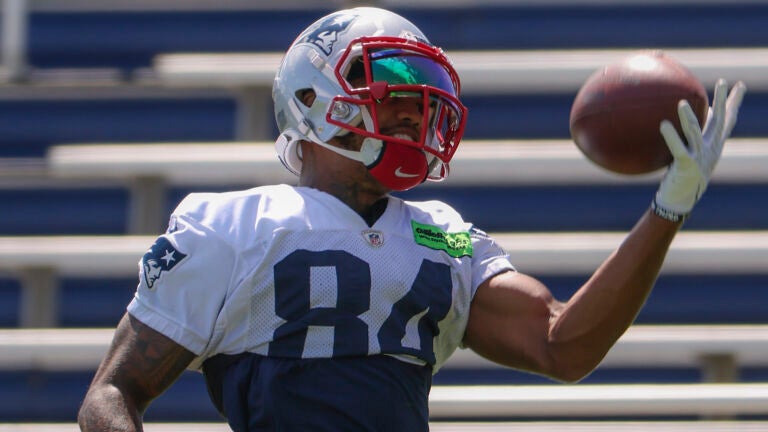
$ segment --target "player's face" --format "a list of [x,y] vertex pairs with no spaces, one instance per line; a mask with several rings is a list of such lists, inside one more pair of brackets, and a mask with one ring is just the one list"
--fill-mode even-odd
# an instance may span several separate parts
[[[421,133],[423,114],[423,100],[421,96],[398,95],[385,98],[377,103],[371,114],[375,114],[379,127],[379,133],[412,141],[418,141]],[[375,194],[384,195],[390,191],[379,183],[364,166],[357,162],[341,157],[333,166],[350,173],[347,178],[350,183],[354,183],[356,188],[364,188]],[[355,151],[360,151],[364,137],[351,133],[334,139],[330,142],[343,148]],[[360,86],[365,85],[364,77],[351,81],[352,86]],[[305,100],[305,103],[311,104],[311,100]]]
[[418,141],[420,136],[423,116],[422,112],[423,108],[423,100],[419,97],[398,96],[400,97],[389,97],[377,104],[375,111],[381,133],[385,135],[406,139],[413,141]]
[[[420,138],[422,123],[424,117],[422,113],[424,104],[421,96],[398,95],[385,98],[378,102],[370,111],[375,117],[381,135],[390,136],[403,140],[418,142]],[[356,175],[354,180],[356,188],[364,188],[381,196],[391,191],[385,187],[361,164],[357,162],[350,161],[359,175]],[[345,148],[355,151],[360,151],[364,137],[351,133],[337,141]]]
[[[400,94],[387,97],[376,103],[376,107],[371,110],[371,114],[375,115],[381,134],[417,142],[420,137],[423,119],[423,110],[424,104],[421,95],[415,96]],[[377,199],[391,191],[380,183],[361,163],[322,149],[315,149],[319,158],[313,165],[323,168],[323,175],[332,177],[341,189],[354,190],[358,193]],[[348,150],[359,151],[362,145],[364,137],[353,132],[343,136],[332,139],[329,143]],[[314,99],[314,93],[308,93],[302,96],[304,103],[310,107]],[[308,180],[317,174],[309,174],[310,168],[305,165],[303,174]],[[352,85],[363,85],[364,81]]]
[[[421,131],[423,117],[423,101],[421,96],[414,96],[400,95],[398,96],[390,96],[378,102],[373,110],[380,129],[379,132],[384,135],[395,136],[413,141],[418,141]],[[365,82],[364,77],[351,81],[352,86],[364,86]]]

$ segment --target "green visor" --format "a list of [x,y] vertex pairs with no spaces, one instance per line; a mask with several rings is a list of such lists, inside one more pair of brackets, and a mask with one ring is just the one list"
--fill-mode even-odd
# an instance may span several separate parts
[[[370,53],[370,64],[373,82],[385,81],[390,85],[425,85],[439,89],[453,96],[457,96],[455,86],[448,71],[441,65],[429,58],[415,53],[400,49],[387,49]],[[398,96],[397,91],[391,96]]]

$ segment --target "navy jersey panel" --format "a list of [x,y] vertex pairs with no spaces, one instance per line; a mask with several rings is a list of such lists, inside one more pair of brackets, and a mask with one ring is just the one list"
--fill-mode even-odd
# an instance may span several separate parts
[[431,385],[432,367],[411,364],[386,356],[303,359],[269,358],[254,353],[226,358],[219,357],[205,363],[204,370],[212,398],[234,431],[263,432],[314,431],[318,432],[363,431],[379,432],[428,431],[428,396]]

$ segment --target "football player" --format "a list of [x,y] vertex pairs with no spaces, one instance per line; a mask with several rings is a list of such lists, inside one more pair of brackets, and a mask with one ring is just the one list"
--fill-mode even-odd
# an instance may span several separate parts
[[653,286],[670,243],[704,188],[735,121],[745,87],[739,82],[728,98],[726,83],[718,82],[712,109],[703,133],[685,102],[680,107],[689,148],[669,126],[661,127],[675,158],[654,200],[624,241],[567,303],[558,301],[540,281],[515,269],[500,245],[441,201],[409,202],[389,194],[445,177],[466,125],[467,110],[461,101],[459,77],[448,58],[416,26],[397,14],[377,8],[353,8],[324,16],[301,33],[286,53],[274,80],[273,99],[280,134],[275,144],[280,161],[298,177],[298,186],[274,185],[233,192],[190,194],[173,212],[168,229],[144,255],[137,290],[78,413],[83,431],[140,430],[144,410],[187,369],[203,371],[213,403],[235,431],[428,431],[431,377],[457,348],[468,348],[497,363],[568,382],[577,381],[593,370],[634,319]]

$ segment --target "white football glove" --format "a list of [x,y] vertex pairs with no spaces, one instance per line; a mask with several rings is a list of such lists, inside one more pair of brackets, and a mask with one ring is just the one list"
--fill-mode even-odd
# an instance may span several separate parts
[[682,130],[688,144],[687,147],[670,121],[666,120],[661,122],[660,131],[673,157],[673,161],[661,182],[652,207],[656,214],[666,219],[676,222],[685,219],[706,189],[716,164],[720,158],[724,144],[736,123],[738,111],[746,89],[745,84],[739,80],[726,98],[728,87],[726,80],[721,79],[715,84],[713,105],[709,109],[703,132],[696,117],[687,100],[681,100],[677,106]]

